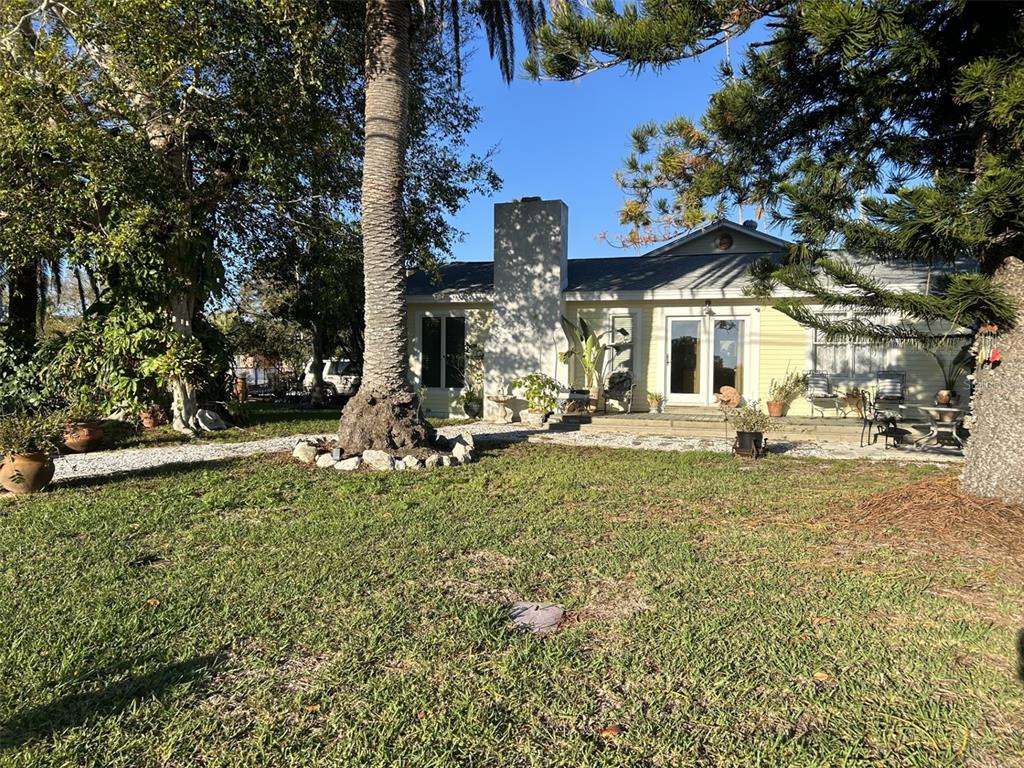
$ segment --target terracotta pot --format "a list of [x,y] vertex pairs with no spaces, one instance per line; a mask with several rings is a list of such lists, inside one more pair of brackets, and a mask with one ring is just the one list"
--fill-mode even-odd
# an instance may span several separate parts
[[787,405],[786,401],[767,401],[767,407],[769,416],[778,418],[784,415]]
[[53,478],[55,467],[48,454],[40,452],[25,454],[9,454],[0,467],[0,484],[7,490],[13,493],[35,493],[46,487]]
[[954,404],[958,397],[958,393],[952,390],[943,389],[938,391],[936,394],[935,401],[938,406],[948,406]]
[[67,425],[64,442],[65,446],[71,451],[77,453],[85,453],[99,449],[102,445],[104,434],[103,422],[95,421],[89,422],[78,422]]
[[648,399],[649,405],[651,410],[655,412],[660,412],[662,403],[661,401]]
[[160,425],[160,419],[159,415],[147,410],[139,412],[139,417],[143,428],[148,429],[153,429]]

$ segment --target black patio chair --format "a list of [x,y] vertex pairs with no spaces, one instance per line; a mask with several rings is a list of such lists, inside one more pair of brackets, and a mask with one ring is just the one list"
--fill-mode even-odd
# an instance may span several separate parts
[[608,376],[603,393],[604,399],[604,413],[608,414],[608,402],[610,398],[626,405],[628,414],[632,412],[632,403],[636,385],[634,381],[632,372],[627,369],[620,368]]

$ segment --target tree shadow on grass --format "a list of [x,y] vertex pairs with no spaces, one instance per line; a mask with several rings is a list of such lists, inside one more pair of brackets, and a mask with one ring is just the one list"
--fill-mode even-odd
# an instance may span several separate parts
[[127,480],[143,480],[153,478],[174,478],[193,471],[208,469],[219,469],[235,462],[276,455],[272,453],[255,454],[211,459],[200,459],[167,463],[156,466],[128,469],[103,475],[88,475],[63,478],[54,482],[50,487],[53,491],[98,488],[115,483],[121,483]]
[[[163,665],[143,675],[130,676],[100,688],[67,695],[44,704],[24,709],[6,722],[0,723],[0,751],[19,747],[33,741],[50,738],[69,728],[85,725],[97,719],[119,714],[136,702],[160,697],[172,688],[199,679],[208,679],[229,659],[226,653],[213,653]],[[119,674],[124,670],[116,667],[89,675],[88,679],[109,678]]]

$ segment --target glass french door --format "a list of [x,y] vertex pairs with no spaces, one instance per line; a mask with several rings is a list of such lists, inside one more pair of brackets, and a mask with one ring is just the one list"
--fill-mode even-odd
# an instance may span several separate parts
[[667,318],[666,393],[668,402],[685,405],[710,405],[715,403],[715,396],[723,386],[732,387],[744,394],[745,344],[746,321],[742,318],[707,315]]
[[684,404],[699,404],[705,401],[703,380],[704,338],[704,317],[668,317],[668,346],[666,384],[667,401]]
[[711,317],[711,360],[712,368],[711,377],[712,387],[711,391],[712,399],[725,386],[734,388],[743,394],[743,346],[745,320],[736,318],[721,318]]

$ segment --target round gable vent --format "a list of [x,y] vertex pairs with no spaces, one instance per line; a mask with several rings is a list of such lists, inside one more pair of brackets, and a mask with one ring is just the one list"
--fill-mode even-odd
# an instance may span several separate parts
[[733,237],[727,233],[723,233],[717,238],[716,246],[718,250],[729,250],[733,245]]

